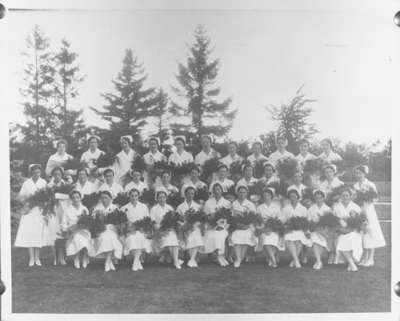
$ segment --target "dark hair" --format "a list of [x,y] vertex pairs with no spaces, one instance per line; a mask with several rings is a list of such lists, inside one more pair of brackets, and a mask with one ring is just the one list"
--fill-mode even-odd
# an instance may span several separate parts
[[326,138],[322,140],[321,143],[323,142],[327,142],[330,146],[332,148],[333,148],[333,144],[331,139]]
[[310,142],[306,139],[302,139],[299,143],[299,146],[303,144],[308,144],[306,145],[310,146]]
[[217,187],[219,187],[223,192],[223,186],[219,183],[214,183],[212,186],[212,190],[214,193],[214,189]]
[[80,193],[78,190],[74,190],[72,191],[71,191],[69,195],[71,199],[73,195],[78,194],[80,197],[81,199],[82,197],[81,191]]
[[165,195],[166,197],[167,195],[167,191],[163,190],[160,190],[156,192],[156,198],[158,201],[158,198],[161,193]]
[[220,164],[217,169],[218,171],[222,168],[226,168],[224,169],[229,170],[228,166],[225,164]]
[[184,144],[186,144],[185,139],[181,137],[175,137],[174,140],[174,142],[179,141],[180,141]]
[[53,168],[51,172],[51,176],[53,176],[56,171],[60,171],[63,176],[64,172],[64,171],[62,167],[61,166],[57,166]]
[[269,193],[272,199],[274,197],[274,193],[272,189],[267,187],[263,189],[263,193]]
[[85,168],[80,168],[77,170],[77,174],[78,176],[80,172],[85,172],[88,177],[89,175],[88,170]]
[[107,190],[104,190],[100,192],[100,197],[102,195],[106,195],[110,197],[111,199],[112,197],[112,196],[111,192]]
[[139,190],[136,188],[131,188],[129,191],[128,195],[129,195],[130,197],[133,192],[137,192],[139,196],[141,194]]
[[115,174],[113,169],[109,168],[108,168],[104,171],[104,175],[106,175],[108,173],[112,173],[114,177]]
[[366,166],[362,165],[359,165],[355,167],[354,170],[357,170],[361,171],[364,175],[367,175],[367,171]]
[[296,194],[296,195],[299,200],[300,196],[299,192],[295,189],[291,189],[287,191],[287,195],[290,196],[290,194]]
[[325,198],[326,196],[325,192],[321,190],[317,190],[313,193],[314,195],[314,196],[319,194],[320,195]]
[[196,191],[196,189],[192,186],[191,185],[187,186],[184,190],[184,194],[186,197],[188,190],[191,190]]

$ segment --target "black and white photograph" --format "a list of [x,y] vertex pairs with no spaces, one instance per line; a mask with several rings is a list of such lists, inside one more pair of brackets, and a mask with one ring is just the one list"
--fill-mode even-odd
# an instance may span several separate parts
[[1,307],[4,320],[22,320],[30,316],[52,318],[65,314],[81,319],[91,314],[125,314],[157,315],[164,314],[245,314],[319,314],[341,317],[342,313],[357,313],[358,317],[399,318],[394,312],[395,293],[392,272],[395,256],[392,246],[392,146],[400,64],[400,29],[393,18],[400,9],[400,1],[290,1],[148,1],[44,1],[4,0],[0,22],[0,92],[4,147],[1,228],[2,279],[6,288]]

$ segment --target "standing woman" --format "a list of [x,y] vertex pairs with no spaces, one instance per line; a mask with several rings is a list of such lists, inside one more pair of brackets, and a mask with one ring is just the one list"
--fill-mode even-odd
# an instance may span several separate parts
[[[360,260],[363,251],[362,244],[362,236],[358,231],[350,230],[345,233],[338,236],[336,248],[336,253],[335,264],[339,263],[343,256],[348,265],[347,271],[353,272],[358,271],[356,263]],[[361,211],[360,207],[352,201],[351,197],[352,193],[351,189],[347,188],[343,190],[341,197],[341,201],[335,205],[333,210],[335,215],[340,219],[342,227],[346,228],[347,226],[346,219],[354,215],[359,215]]]
[[133,143],[133,138],[129,135],[125,135],[120,138],[121,151],[116,155],[116,160],[114,164],[115,181],[122,185],[124,184],[124,176],[128,173],[131,168],[133,161],[138,154],[130,147]]
[[309,160],[317,159],[315,158],[317,157],[313,154],[309,152],[310,147],[310,143],[308,140],[304,139],[305,140],[300,141],[299,146],[299,154],[295,157],[298,162],[300,166],[304,167],[305,163]]
[[185,150],[186,141],[184,137],[182,136],[176,136],[174,140],[174,144],[176,148],[176,151],[172,153],[169,157],[168,162],[177,165],[181,165],[185,163],[192,163],[194,162],[193,155]]
[[77,181],[75,185],[75,190],[79,191],[83,198],[85,195],[89,195],[97,192],[97,188],[95,184],[89,181],[89,172],[86,168],[82,168],[77,170]]
[[[290,263],[290,267],[301,268],[301,266],[299,258],[304,246],[309,245],[309,242],[303,230],[293,230],[285,233],[284,238],[287,247],[292,257],[292,261]],[[307,217],[307,210],[300,202],[300,194],[296,189],[292,189],[288,191],[289,203],[283,209],[283,214],[284,222],[287,222],[290,218],[295,217]]]
[[[204,240],[204,253],[211,254],[217,251],[217,260],[221,267],[229,266],[229,262],[225,259],[226,238],[228,237],[228,233],[227,226],[222,227],[218,225],[214,227],[209,226],[206,230]],[[215,182],[212,189],[212,197],[207,200],[204,206],[205,214],[211,216],[214,220],[216,211],[222,209],[231,209],[232,205],[230,202],[223,197],[223,189],[221,185]]]
[[53,169],[54,168],[58,166],[63,166],[64,163],[73,158],[70,154],[66,153],[66,152],[68,145],[67,141],[63,139],[56,141],[55,145],[57,150],[54,154],[49,157],[46,167],[46,175],[50,176]]
[[333,189],[343,186],[344,184],[336,175],[336,166],[333,164],[329,164],[324,167],[325,180],[324,181],[320,183],[319,189],[320,189],[325,192],[326,196],[327,195],[334,190]]
[[183,198],[185,195],[184,190],[185,192],[186,187],[191,186],[195,188],[197,190],[203,189],[207,189],[207,184],[200,180],[200,168],[195,165],[193,165],[190,171],[190,176],[186,179],[184,179],[184,183],[181,189],[181,194]]
[[[197,254],[204,245],[203,237],[201,230],[199,226],[193,226],[191,231],[185,237],[185,248],[189,253],[190,258],[188,262],[187,261],[187,266],[191,268],[194,267],[198,267],[196,259],[197,258]],[[185,197],[185,201],[177,207],[177,211],[181,216],[185,218],[186,213],[189,211],[193,211],[198,212],[201,206],[194,201],[195,192],[195,188],[189,185],[184,191]]]
[[298,172],[295,172],[292,178],[292,185],[290,185],[287,190],[296,189],[300,196],[300,199],[302,199],[304,190],[307,188],[303,183],[303,173],[300,171],[296,171]]
[[[375,249],[380,247],[384,247],[386,244],[379,221],[377,215],[375,208],[373,199],[369,199],[364,201],[364,203],[362,207],[365,211],[367,218],[368,223],[366,231],[362,235],[363,245],[364,251],[362,259],[359,265],[366,266],[374,266],[374,255]],[[355,191],[372,190],[377,194],[377,190],[375,184],[367,179],[366,176],[369,171],[367,166],[361,166],[363,165],[355,167],[355,177],[357,181],[354,186]]]
[[[114,271],[115,267],[113,263],[113,259],[121,259],[122,255],[123,246],[119,239],[118,232],[115,226],[111,224],[106,224],[105,229],[94,241],[95,257],[105,257],[105,272]],[[107,218],[107,215],[111,213],[118,208],[116,205],[112,204],[112,199],[110,191],[102,191],[100,194],[100,202],[95,208],[93,212],[95,216],[100,216],[104,222]]]
[[[272,231],[265,232],[260,235],[259,248],[265,248],[267,254],[267,258],[268,266],[275,268],[277,267],[278,258],[277,256],[280,251],[285,251],[284,242],[282,238],[278,233],[278,231],[274,231],[270,230]],[[280,203],[274,201],[275,193],[274,188],[265,188],[263,192],[263,203],[258,206],[257,211],[262,217],[265,223],[271,218],[282,220],[282,212],[281,208]]]
[[[234,250],[235,256],[234,267],[239,268],[243,260],[246,256],[247,251],[249,246],[253,248],[256,244],[256,241],[254,233],[254,227],[251,223],[249,226],[243,226],[234,230],[231,236],[231,240]],[[246,212],[256,212],[255,205],[247,199],[248,193],[248,188],[245,186],[238,186],[237,191],[238,199],[234,201],[232,205],[233,217],[238,216]]]
[[167,161],[166,156],[159,151],[160,146],[160,142],[158,138],[154,137],[153,137],[148,140],[149,150],[146,154],[143,155],[143,158],[147,167],[153,166],[155,162]]
[[254,170],[253,169],[253,165],[249,164],[245,164],[243,167],[243,178],[238,181],[236,185],[237,189],[240,186],[246,186],[248,187],[255,184],[257,181],[257,180],[253,175]]
[[168,196],[172,193],[178,193],[179,191],[179,189],[175,186],[171,184],[171,172],[167,170],[164,170],[161,175],[161,179],[159,184],[154,186],[155,189],[159,189],[160,190],[162,189],[166,191]]
[[109,168],[104,171],[104,174],[105,182],[100,186],[99,191],[109,191],[111,194],[113,199],[119,194],[124,192],[123,187],[119,184],[115,182],[114,175],[114,171]]
[[[36,265],[41,267],[40,256],[40,249],[44,244],[44,239],[45,219],[40,208],[36,206],[29,209],[28,213],[22,215],[20,220],[15,242],[15,246],[18,247],[28,248],[29,258],[29,267]],[[45,188],[47,184],[45,180],[41,178],[42,167],[38,164],[31,164],[29,167],[31,178],[24,182],[19,193],[19,198],[29,206],[27,203],[29,197],[39,190]]]
[[264,175],[260,180],[267,186],[273,184],[279,183],[280,181],[277,175],[276,176],[275,165],[270,162],[266,162],[264,165]]
[[66,252],[67,256],[74,256],[74,265],[78,270],[81,266],[85,269],[89,263],[89,256],[93,255],[94,250],[92,245],[92,241],[90,231],[85,228],[82,228],[77,225],[80,216],[90,214],[87,208],[81,204],[81,194],[77,190],[70,193],[71,203],[66,210],[61,226],[62,231],[63,231],[69,235],[66,245]]
[[333,144],[331,140],[329,139],[323,139],[321,142],[321,147],[323,151],[318,157],[328,163],[333,163],[338,162],[342,160],[341,156],[334,152],[333,149]]
[[253,153],[249,156],[246,159],[254,165],[254,163],[261,161],[263,162],[268,160],[268,158],[264,155],[262,153],[262,143],[258,141],[257,141],[253,143],[252,147],[252,151]]
[[234,182],[232,180],[228,179],[228,172],[229,174],[228,168],[226,165],[222,164],[218,166],[218,168],[216,180],[213,181],[210,185],[210,191],[212,191],[213,187],[213,185],[218,183],[218,184],[222,186],[223,190],[223,194],[224,193],[228,192],[229,189],[234,186]]
[[269,157],[269,161],[271,162],[276,166],[279,160],[286,158],[294,158],[294,155],[286,150],[287,144],[287,139],[283,137],[277,137],[276,140],[276,144],[277,150],[270,155]]
[[202,150],[196,155],[195,160],[195,164],[198,166],[202,167],[207,160],[214,158],[218,158],[220,157],[219,153],[215,151],[212,147],[212,140],[211,136],[207,135],[202,135],[201,140]]
[[140,170],[136,169],[131,169],[133,170],[130,170],[129,174],[132,179],[132,181],[127,184],[124,189],[125,193],[129,193],[132,189],[136,189],[137,190],[142,194],[142,192],[146,189],[148,189],[148,185],[140,179],[142,179],[142,173]]
[[98,148],[98,144],[100,143],[100,137],[96,135],[93,135],[89,137],[88,141],[89,149],[82,154],[81,157],[81,163],[83,163],[89,170],[93,170],[96,166],[94,162],[96,160],[102,155],[105,153]]
[[[164,189],[156,190],[156,196],[157,204],[151,209],[150,214],[151,219],[156,222],[155,226],[159,233],[161,233],[160,242],[159,246],[163,249],[167,248],[173,260],[173,264],[176,269],[181,269],[182,261],[178,258],[179,252],[179,240],[175,230],[161,231],[159,229],[162,221],[166,213],[174,210],[170,205],[166,203],[167,199],[167,194]],[[158,247],[158,245],[155,246]]]
[[134,223],[146,217],[150,217],[149,211],[147,206],[139,201],[140,191],[134,188],[129,191],[130,202],[126,205],[121,208],[122,211],[126,212],[128,220],[130,224],[130,231],[125,240],[124,255],[126,256],[133,252],[133,258],[134,256],[132,267],[133,271],[143,270],[143,266],[140,259],[141,256],[144,251],[150,254],[151,250],[151,242],[142,231],[138,230],[134,227]]
[[[322,255],[325,251],[332,252],[334,249],[330,246],[333,242],[328,241],[326,234],[323,234],[321,230],[317,229],[311,233],[311,240],[313,252],[316,260],[313,269],[319,270],[324,266],[321,259]],[[318,223],[321,216],[331,211],[330,207],[325,204],[325,195],[324,191],[320,190],[314,190],[313,194],[315,202],[308,210],[308,218],[310,222]]]
[[237,162],[242,162],[244,158],[237,154],[237,152],[238,146],[236,142],[231,141],[228,145],[228,155],[224,157],[220,160],[220,162],[229,167],[232,163]]

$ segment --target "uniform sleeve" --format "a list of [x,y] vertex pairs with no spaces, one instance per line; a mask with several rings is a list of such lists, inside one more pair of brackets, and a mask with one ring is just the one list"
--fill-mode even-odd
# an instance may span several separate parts
[[19,197],[23,199],[25,199],[29,194],[30,193],[28,185],[28,181],[25,181],[22,185],[21,189],[19,193]]

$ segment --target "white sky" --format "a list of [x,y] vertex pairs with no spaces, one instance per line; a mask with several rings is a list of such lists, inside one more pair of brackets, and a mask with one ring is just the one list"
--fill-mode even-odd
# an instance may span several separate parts
[[[66,37],[78,53],[81,67],[87,77],[80,90],[81,94],[73,103],[74,107],[101,106],[103,102],[99,93],[112,90],[111,80],[119,73],[125,48],[132,48],[147,69],[149,86],[162,86],[171,94],[170,85],[176,84],[177,61],[185,61],[188,45],[192,41],[194,28],[199,24],[204,24],[215,46],[214,57],[220,58],[221,66],[218,80],[224,97],[233,96],[233,106],[240,109],[230,135],[235,139],[252,138],[275,128],[264,109],[266,105],[282,103],[291,98],[303,83],[306,96],[319,100],[312,105],[315,109],[313,119],[323,136],[334,136],[359,142],[366,142],[378,139],[386,140],[392,133],[392,112],[398,105],[395,94],[398,90],[398,73],[400,66],[400,29],[394,26],[392,17],[400,5],[400,0],[372,1],[367,0],[349,1],[247,1],[246,5],[237,1],[167,1],[149,1],[145,4],[137,1],[76,1],[4,1],[9,8],[86,8],[85,12],[9,12],[5,19],[0,21],[0,92],[2,111],[10,121],[23,121],[21,98],[18,91],[23,66],[20,53],[25,47],[25,39],[35,24],[39,24],[56,46],[62,37]],[[86,108],[85,115],[88,124],[98,124],[99,120]],[[126,11],[106,11],[105,8],[126,9]]]

